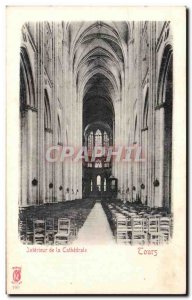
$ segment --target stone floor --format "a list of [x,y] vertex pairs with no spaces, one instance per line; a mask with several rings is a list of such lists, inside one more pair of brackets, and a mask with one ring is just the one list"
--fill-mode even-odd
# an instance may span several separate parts
[[108,222],[107,218],[100,202],[96,202],[83,226],[79,231],[77,240],[73,243],[80,245],[106,245],[113,244],[115,243],[113,235]]

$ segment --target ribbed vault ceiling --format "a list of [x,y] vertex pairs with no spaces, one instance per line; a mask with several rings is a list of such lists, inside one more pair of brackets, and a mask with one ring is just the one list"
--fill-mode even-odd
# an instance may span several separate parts
[[73,71],[75,75],[76,84],[78,93],[83,102],[83,124],[84,128],[92,122],[102,121],[107,123],[112,129],[114,116],[114,102],[120,99],[121,95],[122,84],[124,76],[124,69],[127,50],[127,42],[129,38],[129,26],[127,22],[73,22],[67,24],[67,29],[70,46],[70,53],[73,64]]

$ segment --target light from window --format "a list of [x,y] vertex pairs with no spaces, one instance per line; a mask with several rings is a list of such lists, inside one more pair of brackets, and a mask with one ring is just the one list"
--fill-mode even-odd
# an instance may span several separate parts
[[95,168],[102,168],[102,162],[98,160],[95,162]]
[[106,177],[104,180],[104,193],[106,190]]
[[99,191],[101,191],[101,176],[99,174],[97,177],[97,186]]
[[98,129],[95,134],[95,146],[102,146],[102,134],[100,130]]
[[88,137],[88,150],[91,155],[93,148],[94,145],[93,142],[93,132],[90,132],[89,136]]

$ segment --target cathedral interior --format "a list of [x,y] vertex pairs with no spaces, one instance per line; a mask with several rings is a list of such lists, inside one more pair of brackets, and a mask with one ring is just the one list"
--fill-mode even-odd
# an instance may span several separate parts
[[[87,237],[91,237],[91,231],[97,230],[98,243],[123,242],[128,244],[143,243],[159,244],[168,241],[172,234],[173,223],[171,189],[172,167],[172,145],[173,77],[173,40],[170,22],[107,22],[98,21],[94,22],[47,22],[25,23],[21,30],[20,65],[20,175],[19,226],[20,237],[23,243],[32,244],[59,244],[78,241],[85,243]],[[49,148],[53,149],[54,162],[48,160],[46,155]],[[102,150],[93,158],[94,148]],[[129,153],[129,159],[125,159],[125,148]],[[108,148],[113,152],[109,157]],[[75,154],[81,159],[74,159]]]

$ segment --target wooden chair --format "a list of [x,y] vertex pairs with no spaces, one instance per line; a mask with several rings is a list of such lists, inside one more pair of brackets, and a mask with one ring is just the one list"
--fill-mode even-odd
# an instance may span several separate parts
[[163,243],[168,243],[170,238],[171,226],[171,221],[170,217],[161,217],[160,220],[160,232],[162,237]]
[[139,216],[134,212],[129,212],[129,214],[128,212],[129,216],[133,218]]
[[147,233],[145,231],[145,222],[146,222],[145,218],[137,217],[133,217],[132,220],[132,234],[131,243],[134,244],[146,244],[147,240]]
[[41,244],[39,245],[45,244],[45,221],[43,220],[34,220],[33,223],[33,240],[34,244]]
[[46,219],[45,228],[46,244],[54,244],[54,218],[48,218]]
[[71,224],[73,223],[71,223],[70,228],[70,235],[72,240],[75,240],[77,238],[77,234],[78,230],[77,232],[77,227],[76,223]]
[[162,235],[160,233],[160,219],[156,217],[149,217],[148,220],[148,228],[149,240],[150,244],[154,244],[157,245],[161,244],[162,240]]
[[34,240],[33,227],[33,220],[29,219],[26,219],[26,244],[29,245],[33,244]]
[[58,219],[58,231],[56,235],[55,234],[54,243],[57,245],[61,245],[69,243],[70,237],[70,219],[66,218],[62,218]]
[[132,218],[131,217],[127,217],[127,231],[128,241],[131,245],[132,233]]
[[24,244],[26,243],[26,238],[27,224],[27,220],[25,219],[23,220],[19,220],[18,224],[18,228],[20,241]]
[[118,215],[116,219],[116,239],[117,243],[130,243],[130,237],[129,232],[131,229],[131,228],[127,226],[130,226],[128,220],[125,216],[121,215]]

